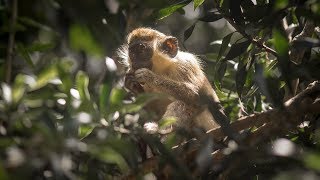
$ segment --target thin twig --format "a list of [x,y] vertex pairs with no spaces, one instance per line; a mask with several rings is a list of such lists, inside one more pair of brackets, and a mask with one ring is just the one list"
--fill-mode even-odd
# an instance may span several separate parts
[[5,82],[10,83],[11,79],[12,67],[13,56],[15,36],[15,29],[18,13],[18,0],[12,0],[12,13],[10,21],[10,29],[8,42],[7,53],[6,63],[5,68],[6,66],[5,77]]
[[249,40],[254,44],[260,48],[265,49],[265,51],[270,53],[274,55],[276,57],[278,57],[278,55],[276,51],[271,48],[267,46],[262,42],[255,39],[249,35],[234,22],[233,19],[223,13],[222,12],[219,6],[219,2],[217,1],[214,2],[218,5],[217,6],[218,11],[237,31],[238,32],[243,36]]
[[258,40],[255,39],[248,34],[235,23],[230,17],[223,15],[224,17],[236,30],[238,32],[244,37],[251,41],[254,44],[260,48],[264,49],[265,51],[270,53],[276,57],[278,57],[278,55],[276,51],[271,48],[267,46],[262,42]]

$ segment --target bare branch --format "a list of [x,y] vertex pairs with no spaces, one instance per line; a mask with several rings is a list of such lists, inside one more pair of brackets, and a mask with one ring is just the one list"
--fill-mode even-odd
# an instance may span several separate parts
[[12,13],[10,21],[10,29],[8,43],[7,51],[7,55],[5,67],[6,67],[5,72],[5,81],[8,83],[10,83],[11,79],[12,67],[13,55],[15,36],[15,29],[18,13],[18,0],[12,0]]

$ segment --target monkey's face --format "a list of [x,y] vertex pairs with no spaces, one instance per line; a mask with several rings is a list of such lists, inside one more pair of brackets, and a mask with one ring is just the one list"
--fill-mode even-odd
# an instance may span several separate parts
[[138,28],[131,32],[128,37],[128,45],[129,57],[132,69],[134,71],[141,68],[145,68],[152,69],[153,64],[152,59],[154,53],[166,55],[170,58],[174,58],[178,52],[178,42],[177,38],[163,34],[158,31],[152,29],[146,28]]
[[142,40],[137,40],[130,43],[129,44],[129,58],[130,58],[133,70],[136,70],[142,68],[146,68],[151,69],[152,67],[152,63],[151,59],[153,54],[153,46],[151,42],[141,41]]

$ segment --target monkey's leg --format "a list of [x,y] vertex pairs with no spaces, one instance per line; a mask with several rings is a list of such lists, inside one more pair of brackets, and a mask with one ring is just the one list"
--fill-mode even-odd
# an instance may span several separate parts
[[163,119],[167,118],[172,117],[176,119],[176,121],[173,125],[173,128],[183,128],[188,131],[190,131],[193,126],[194,128],[195,122],[193,122],[193,118],[194,118],[196,114],[198,114],[197,109],[192,107],[189,105],[188,105],[182,101],[174,101],[168,105],[165,113],[162,118]]

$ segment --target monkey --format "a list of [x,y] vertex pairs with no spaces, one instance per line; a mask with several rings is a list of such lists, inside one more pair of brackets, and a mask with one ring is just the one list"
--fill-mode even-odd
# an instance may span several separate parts
[[183,128],[190,132],[194,126],[209,131],[220,126],[227,131],[227,136],[234,136],[233,132],[230,128],[228,119],[224,113],[218,97],[216,93],[212,87],[203,70],[202,63],[194,54],[180,50],[178,44],[178,38],[166,35],[156,30],[149,28],[142,27],[133,30],[127,37],[126,43],[119,48],[118,55],[129,68],[125,76],[125,87],[135,94],[139,94],[144,92],[151,93],[162,93],[168,95],[169,98],[153,102],[149,107],[163,119],[169,117],[174,117],[176,121],[171,129],[179,128]]

